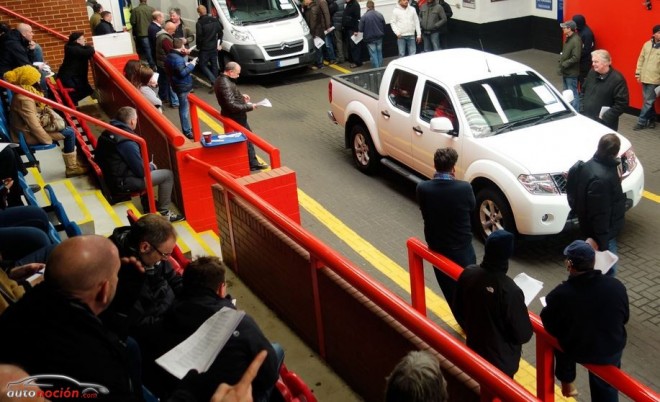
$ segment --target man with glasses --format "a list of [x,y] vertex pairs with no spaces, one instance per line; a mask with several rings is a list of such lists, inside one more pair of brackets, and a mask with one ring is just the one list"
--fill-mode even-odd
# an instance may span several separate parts
[[119,333],[129,334],[139,340],[145,337],[151,327],[161,320],[183,288],[181,276],[174,271],[169,259],[176,245],[176,231],[167,218],[157,214],[146,214],[130,226],[116,228],[110,238],[117,247],[121,257],[133,257],[141,263],[144,268],[144,273],[137,271],[133,265],[123,264],[120,270],[116,298],[108,310],[112,313],[102,317]]

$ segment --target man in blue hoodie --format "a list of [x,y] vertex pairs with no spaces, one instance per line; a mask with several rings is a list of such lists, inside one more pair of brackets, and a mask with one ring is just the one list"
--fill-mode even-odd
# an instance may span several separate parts
[[[137,192],[145,190],[145,177],[144,166],[139,146],[136,142],[106,130],[100,135],[95,153],[95,159],[103,172],[106,183],[112,192],[116,194]],[[152,184],[158,187],[158,193],[157,208],[160,214],[168,218],[171,223],[185,219],[182,215],[176,214],[168,209],[171,202],[171,195],[173,187],[173,176],[172,171],[165,169],[157,169],[156,164],[150,163],[151,170]],[[136,134],[134,130],[137,125],[137,113],[134,108],[126,106],[118,110],[115,119],[111,120],[110,124],[131,134]],[[144,212],[148,212],[146,208]]]
[[193,82],[192,73],[197,63],[197,57],[189,62],[186,59],[187,51],[183,38],[175,38],[173,41],[173,48],[167,55],[165,61],[165,69],[169,78],[172,89],[176,94],[179,100],[179,115],[183,134],[189,139],[193,138],[191,123],[189,113],[190,109],[188,97],[193,88]]

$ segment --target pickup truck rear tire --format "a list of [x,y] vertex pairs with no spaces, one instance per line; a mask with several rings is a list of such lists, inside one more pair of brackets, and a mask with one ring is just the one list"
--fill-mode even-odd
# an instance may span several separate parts
[[374,174],[378,169],[380,160],[380,156],[376,150],[368,130],[362,124],[357,124],[352,127],[350,132],[352,156],[357,168],[362,172],[368,174]]
[[510,207],[504,195],[498,190],[491,187],[487,187],[479,190],[476,196],[476,203],[474,225],[475,223],[475,232],[481,240],[485,240],[493,231],[504,229],[516,235],[516,230],[514,218]]

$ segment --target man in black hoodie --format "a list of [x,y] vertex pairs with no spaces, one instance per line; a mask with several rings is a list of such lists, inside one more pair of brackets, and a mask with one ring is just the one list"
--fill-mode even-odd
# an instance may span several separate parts
[[[208,78],[211,85],[213,85],[220,71],[218,61],[218,51],[221,50],[221,46],[223,35],[223,27],[219,20],[211,15],[207,14],[207,10],[205,6],[201,5],[196,8],[199,15],[198,21],[196,24],[196,38],[197,48],[199,52],[199,62],[198,66],[204,75]],[[210,61],[210,70],[208,65]],[[214,93],[212,89],[210,93]]]
[[572,19],[576,24],[579,37],[582,41],[582,50],[580,60],[580,66],[578,80],[578,90],[580,95],[583,95],[582,86],[587,75],[587,74],[591,68],[591,53],[595,48],[595,37],[592,30],[590,28],[586,23],[586,19],[583,15],[578,14],[572,17]]
[[522,290],[507,275],[509,258],[513,255],[514,235],[504,230],[499,230],[492,233],[486,240],[484,257],[481,264],[468,266],[462,273],[458,280],[454,303],[456,319],[466,332],[468,346],[485,359],[512,378],[518,370],[523,344],[531,339],[533,332]]

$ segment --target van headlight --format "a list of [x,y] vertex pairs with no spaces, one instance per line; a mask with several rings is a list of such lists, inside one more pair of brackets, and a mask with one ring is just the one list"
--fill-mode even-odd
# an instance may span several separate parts
[[308,24],[306,23],[304,19],[300,19],[300,23],[303,31],[303,35],[307,35],[310,34],[310,30]]
[[536,195],[545,195],[560,194],[551,174],[522,174],[518,176],[518,180],[529,193]]
[[232,28],[230,32],[233,37],[238,41],[243,42],[254,42],[254,40],[252,36],[249,31],[245,30],[241,30],[234,28]]

